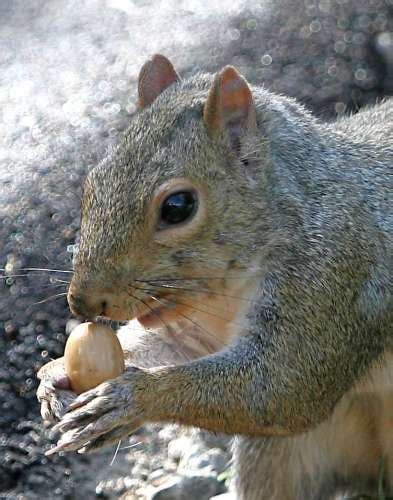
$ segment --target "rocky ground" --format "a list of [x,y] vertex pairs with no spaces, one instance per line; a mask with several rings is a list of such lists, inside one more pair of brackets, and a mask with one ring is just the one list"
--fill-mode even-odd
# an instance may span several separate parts
[[35,397],[37,369],[48,360],[62,355],[69,316],[64,296],[71,267],[71,250],[78,231],[81,184],[86,171],[103,157],[107,148],[118,141],[135,111],[136,79],[141,64],[153,52],[162,52],[171,58],[183,76],[200,70],[215,71],[225,64],[234,64],[253,82],[298,98],[319,115],[328,119],[391,94],[393,86],[393,2],[389,0],[282,0],[253,2],[244,0],[204,2],[196,0],[14,0],[0,3],[0,266],[0,437],[0,499],[73,498],[181,498],[206,499],[225,491],[230,481],[229,450],[226,439],[202,433],[179,434],[176,428],[149,427],[122,444],[114,460],[115,449],[89,457],[70,455],[45,458],[43,452],[50,444],[51,437],[41,423]]

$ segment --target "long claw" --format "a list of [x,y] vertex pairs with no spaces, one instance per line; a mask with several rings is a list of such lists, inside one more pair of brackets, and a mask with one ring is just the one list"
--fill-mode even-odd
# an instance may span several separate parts
[[91,401],[96,397],[97,397],[96,393],[92,391],[88,391],[90,392],[83,393],[76,398],[75,400],[70,403],[66,410],[67,413],[84,405]]
[[62,451],[68,446],[72,443],[72,441],[69,441],[65,442],[60,442],[54,447],[50,449],[45,452],[45,456],[50,456],[54,454]]

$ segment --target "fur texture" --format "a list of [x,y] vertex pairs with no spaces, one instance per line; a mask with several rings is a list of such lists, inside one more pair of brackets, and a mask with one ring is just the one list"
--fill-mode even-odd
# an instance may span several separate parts
[[[161,327],[168,340],[150,342],[143,333],[132,350],[137,367],[79,398],[57,427],[65,433],[57,449],[95,448],[109,443],[146,421],[170,421],[243,436],[237,439],[235,455],[238,500],[326,499],[339,490],[368,490],[376,487],[380,459],[390,457],[388,418],[391,399],[388,371],[392,320],[393,156],[393,104],[392,100],[332,124],[321,123],[293,100],[272,94],[261,88],[251,88],[257,125],[240,132],[237,153],[225,129],[216,137],[209,135],[202,115],[214,79],[207,74],[172,84],[134,118],[122,143],[87,177],[82,204],[81,242],[70,292],[75,309],[123,320],[146,314],[142,306],[153,297],[162,303],[157,315],[174,305],[174,319]],[[201,222],[190,222],[190,228],[164,233],[157,230],[158,205],[154,193],[173,179],[187,179],[201,195]],[[213,324],[208,311],[224,311],[224,325]],[[391,490],[391,474],[387,466],[386,489]],[[195,339],[192,349],[182,337]],[[151,356],[155,363],[143,362],[144,355]],[[169,349],[169,367],[163,366]],[[186,315],[180,305],[192,311]]]

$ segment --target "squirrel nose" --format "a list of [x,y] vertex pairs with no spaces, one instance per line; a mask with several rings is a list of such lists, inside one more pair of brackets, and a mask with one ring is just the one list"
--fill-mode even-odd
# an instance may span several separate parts
[[105,310],[107,306],[106,301],[102,300],[98,302],[91,301],[87,296],[81,294],[77,294],[71,291],[69,291],[67,298],[72,313],[76,315],[81,316],[85,318],[93,318],[99,315],[105,315]]

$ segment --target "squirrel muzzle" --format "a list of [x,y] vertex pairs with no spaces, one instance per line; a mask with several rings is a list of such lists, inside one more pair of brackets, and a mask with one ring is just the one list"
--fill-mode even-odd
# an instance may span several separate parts
[[88,289],[84,290],[79,289],[71,283],[68,293],[67,298],[71,312],[86,319],[93,319],[98,316],[104,316],[115,320],[122,321],[132,319],[133,315],[129,310],[131,309],[125,306],[126,299],[121,294],[112,292],[109,290]]

